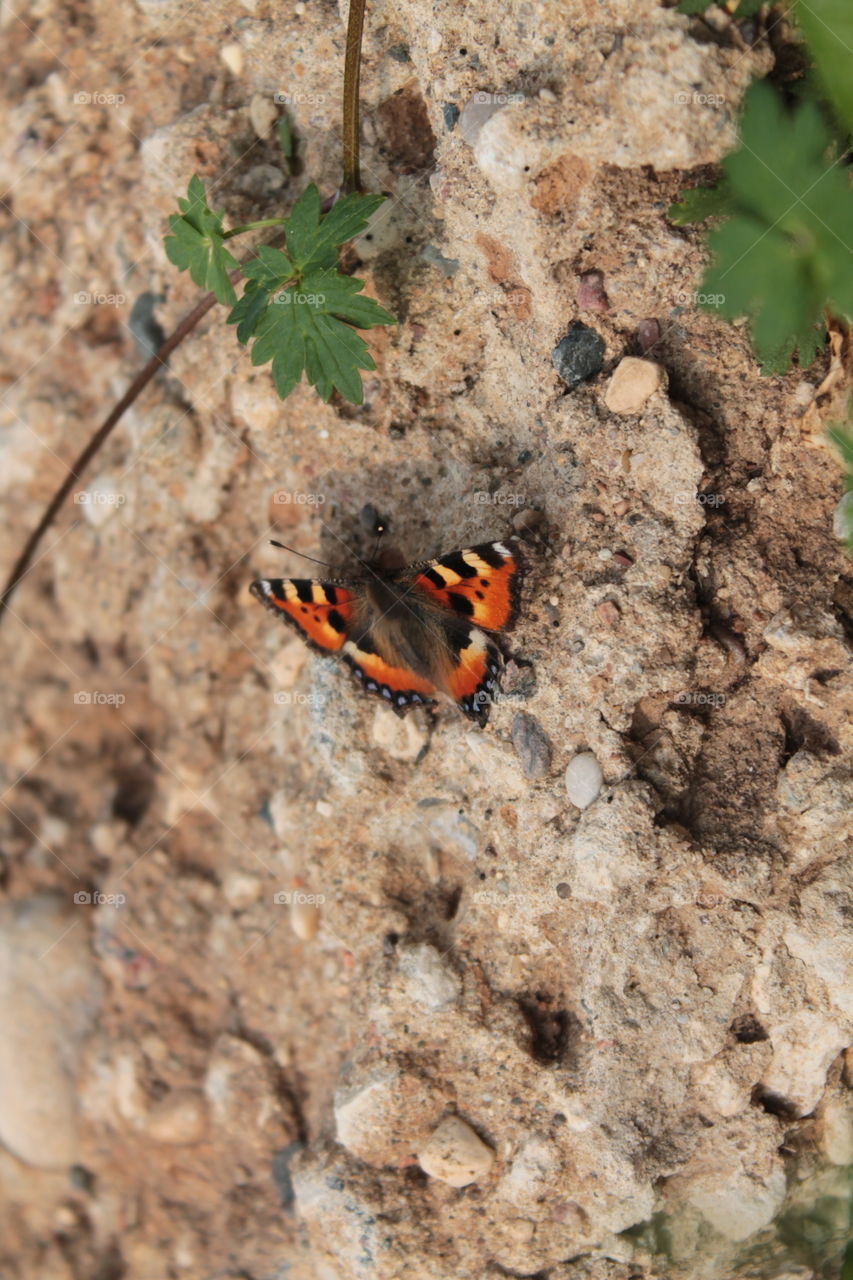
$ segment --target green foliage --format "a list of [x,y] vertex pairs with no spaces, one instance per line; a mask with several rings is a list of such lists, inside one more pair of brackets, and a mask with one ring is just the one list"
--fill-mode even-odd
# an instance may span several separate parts
[[[803,368],[811,363],[824,340],[823,314],[827,308],[839,316],[853,317],[853,253],[850,248],[853,223],[853,196],[827,120],[817,104],[807,99],[789,113],[776,93],[764,83],[755,83],[746,94],[738,147],[723,161],[726,178],[722,200],[732,215],[720,226],[709,232],[707,242],[713,258],[702,283],[702,292],[716,300],[711,307],[730,320],[748,315],[755,350],[766,372],[784,372],[795,348]],[[693,208],[707,209],[707,195],[693,196]]]
[[667,215],[675,225],[682,226],[703,221],[709,217],[726,215],[734,211],[734,205],[728,185],[722,181],[716,188],[697,187],[680,192],[680,200],[669,207]]
[[[284,399],[304,375],[325,401],[335,389],[354,404],[363,402],[360,371],[376,368],[366,344],[355,330],[396,323],[394,318],[372,299],[359,296],[364,282],[338,272],[338,248],[365,230],[370,217],[383,202],[384,196],[353,194],[342,197],[324,216],[317,187],[312,183],[294,205],[289,216],[224,231],[221,212],[210,211],[201,179],[192,177],[187,198],[179,200],[180,214],[169,218],[172,234],[164,240],[168,258],[182,270],[189,270],[193,282],[214,292],[218,300],[232,305],[227,323],[234,324],[239,342],[244,345],[254,338],[251,357],[254,366],[270,362],[278,394]],[[272,224],[283,226],[285,250],[262,244],[256,256],[241,266],[246,283],[239,301],[227,273],[239,265],[225,247],[225,240],[241,232]],[[292,153],[292,138],[285,121],[285,134],[278,134],[286,153]]]
[[234,305],[236,294],[228,274],[239,265],[237,261],[224,246],[223,211],[213,212],[208,205],[204,185],[196,175],[189,182],[187,199],[179,198],[178,203],[181,212],[168,218],[172,235],[165,237],[164,246],[169,260],[181,270],[188,270],[194,283],[214,293],[219,302]]
[[245,345],[253,336],[252,363],[258,365],[271,361],[275,386],[283,400],[304,374],[323,400],[328,400],[335,387],[351,403],[362,403],[363,393],[359,371],[376,368],[366,344],[352,326],[363,329],[393,323],[395,318],[371,299],[358,296],[364,283],[337,271],[337,248],[361,232],[384,197],[352,194],[342,198],[325,216],[321,216],[319,192],[312,183],[295,205],[284,223],[287,252],[262,246],[256,259],[244,266],[247,282],[244,293],[227,320],[237,326],[237,337]]
[[849,132],[853,132],[853,76],[851,72],[851,55],[853,51],[853,6],[849,0],[794,0],[794,12],[814,59],[818,79],[840,122]]
[[[681,0],[678,6],[678,12],[687,15],[694,15],[703,14],[710,6],[709,0]],[[765,0],[740,0],[735,15],[738,19],[757,14]]]

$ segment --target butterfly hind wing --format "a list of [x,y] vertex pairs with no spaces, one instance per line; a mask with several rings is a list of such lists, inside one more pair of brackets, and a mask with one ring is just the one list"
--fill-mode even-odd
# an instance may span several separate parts
[[365,692],[379,697],[391,707],[397,715],[403,717],[413,706],[435,706],[436,687],[431,681],[404,667],[395,665],[379,654],[368,635],[362,635],[356,639],[346,640],[342,650],[342,657],[353,672]]
[[499,688],[499,679],[503,664],[502,655],[492,637],[479,628],[474,626],[461,628],[454,632],[451,642],[455,663],[448,677],[446,691],[452,697],[463,714],[482,728],[487,723],[492,705]]
[[435,559],[417,567],[413,583],[434,604],[451,611],[457,618],[485,631],[496,632],[509,628],[517,618],[524,566],[517,538],[511,538],[506,541],[479,544]]
[[297,630],[308,644],[318,652],[342,656],[366,692],[381,697],[400,717],[413,707],[434,705],[435,686],[412,672],[387,662],[375,649],[367,634],[353,638],[357,598],[346,587],[313,579],[261,579],[252,583],[250,589],[253,595]]

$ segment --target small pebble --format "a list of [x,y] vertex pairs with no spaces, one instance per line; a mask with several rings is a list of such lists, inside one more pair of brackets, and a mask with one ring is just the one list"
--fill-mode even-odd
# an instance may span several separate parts
[[316,937],[320,926],[320,906],[314,902],[301,900],[311,896],[294,890],[290,906],[290,922],[292,930],[301,941],[311,941]]
[[633,558],[626,552],[621,551],[614,554],[613,559],[619,564],[624,567],[631,567],[634,562]]
[[541,526],[544,518],[543,512],[535,509],[527,508],[515,514],[512,518],[512,524],[514,532],[521,534],[527,532],[531,532]]
[[596,611],[607,626],[616,626],[620,620],[620,611],[617,605],[612,601],[607,600],[600,603],[596,606]]
[[577,292],[577,304],[580,309],[602,313],[609,310],[609,302],[604,289],[604,280],[603,273],[597,269],[582,274]]
[[407,63],[411,61],[410,57],[409,46],[403,42],[390,47],[387,54],[394,60],[400,63]]
[[410,763],[418,761],[426,750],[429,740],[428,732],[417,712],[410,712],[404,718],[399,717],[388,707],[380,703],[376,705],[371,732],[371,737],[374,744],[393,760]]
[[458,1002],[462,990],[460,977],[434,946],[424,943],[401,949],[398,962],[400,972],[406,980],[407,995],[423,1007],[433,1012],[447,1010]]
[[250,102],[249,109],[249,118],[256,135],[261,139],[268,138],[278,118],[278,108],[272,97],[264,94],[254,94]]
[[626,514],[631,506],[628,500],[623,499],[614,505],[613,510],[615,515],[620,517]]
[[166,1145],[191,1145],[203,1140],[207,1127],[207,1103],[202,1093],[189,1089],[177,1089],[172,1091],[153,1106],[146,1117],[145,1127],[148,1134],[154,1141]]
[[547,774],[551,759],[551,748],[548,736],[534,717],[524,712],[518,712],[514,717],[512,725],[512,736],[513,744],[521,762],[524,777],[533,780],[541,778]]
[[495,1159],[495,1152],[483,1142],[470,1126],[457,1116],[448,1116],[440,1123],[418,1155],[418,1161],[422,1170],[429,1175],[454,1187],[464,1187],[487,1175]]
[[237,184],[240,190],[248,194],[259,198],[263,198],[273,194],[281,188],[286,182],[286,176],[283,170],[276,166],[269,164],[260,164],[252,167],[240,178]]
[[446,131],[451,132],[460,118],[460,112],[458,107],[453,103],[445,103],[442,108],[443,118]]
[[604,396],[606,406],[613,412],[621,414],[631,414],[639,412],[654,392],[664,384],[664,370],[654,362],[633,357],[625,357],[616,368],[610,380]]
[[560,377],[571,390],[599,373],[603,365],[605,346],[604,341],[597,332],[581,322],[575,320],[569,327],[567,334],[552,351],[552,364]]
[[837,538],[848,543],[853,537],[853,489],[845,493],[835,507],[833,517],[833,530]]
[[567,766],[565,777],[568,799],[578,808],[583,810],[590,806],[599,795],[603,781],[602,770],[595,756],[589,752],[582,752],[574,756]]
[[644,355],[656,348],[661,339],[660,323],[655,319],[651,318],[640,321],[637,331],[637,343]]
[[229,71],[236,77],[241,76],[243,72],[244,60],[243,50],[241,44],[230,43],[223,46],[220,51],[220,58]]
[[462,110],[458,120],[459,130],[466,142],[473,147],[483,127],[489,119],[503,108],[505,101],[495,101],[496,96],[499,100],[502,95],[494,95],[484,92],[479,92],[474,94]]

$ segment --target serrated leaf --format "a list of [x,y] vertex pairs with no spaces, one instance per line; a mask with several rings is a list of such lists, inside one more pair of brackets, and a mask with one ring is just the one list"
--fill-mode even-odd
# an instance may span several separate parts
[[848,0],[795,0],[794,11],[815,61],[818,77],[840,120],[849,131],[853,132],[853,78],[850,67],[851,53],[853,49],[853,7]]
[[227,318],[227,323],[237,325],[236,335],[241,345],[246,345],[255,330],[259,320],[269,303],[269,291],[250,279],[245,286],[243,294],[232,310]]
[[667,212],[668,218],[676,225],[687,225],[703,221],[711,216],[722,216],[732,212],[734,207],[728,183],[722,182],[716,188],[696,187],[681,192],[679,201],[671,205]]
[[214,293],[218,301],[233,305],[236,301],[236,294],[228,274],[240,264],[224,246],[223,210],[215,212],[209,208],[203,183],[195,174],[189,183],[187,197],[178,199],[180,214],[170,216],[169,223],[172,234],[164,238],[164,246],[168,259],[181,270],[187,270],[195,284]]
[[[255,340],[251,353],[252,364],[258,365],[271,361],[274,381],[280,396],[285,397],[304,374],[323,400],[327,400],[334,389],[353,403],[361,403],[363,394],[359,369],[372,370],[375,366],[366,344],[352,326],[363,328],[394,322],[394,318],[372,299],[358,296],[364,282],[328,269],[305,275],[298,283],[268,295],[254,327]],[[236,317],[248,327],[248,310],[252,303],[245,303]]]
[[837,314],[853,318],[853,200],[846,173],[834,151],[832,134],[817,103],[808,98],[791,113],[768,84],[754,84],[746,94],[738,147],[723,161],[734,215],[709,233],[707,242],[713,258],[702,282],[702,292],[719,299],[714,308],[730,319],[748,316],[754,348],[765,371],[779,372],[789,367],[795,348],[802,367],[808,367],[824,342],[823,312],[828,307]]

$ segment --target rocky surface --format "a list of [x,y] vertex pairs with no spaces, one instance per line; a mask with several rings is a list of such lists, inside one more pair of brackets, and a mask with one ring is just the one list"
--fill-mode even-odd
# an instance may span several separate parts
[[[0,916],[0,1272],[56,1280],[287,1276],[292,1280],[470,1280],[509,1275],[565,1280],[835,1276],[849,1226],[853,1011],[850,571],[832,532],[841,479],[819,435],[838,403],[821,385],[828,366],[762,379],[744,333],[696,310],[702,236],[669,224],[666,206],[726,153],[745,84],[772,66],[772,41],[709,29],[649,0],[443,7],[406,0],[370,6],[362,78],[365,183],[390,195],[351,260],[400,324],[370,336],[377,364],[361,407],[321,403],[302,385],[283,406],[214,311],[127,416],[68,506],[3,623],[2,902]],[[330,3],[39,4],[2,10],[4,126],[0,138],[4,350],[0,410],[6,568],[89,434],[138,368],[157,326],[168,333],[197,297],[162,252],[164,220],[196,171],[233,223],[276,215],[314,178],[326,194],[339,185],[343,18]],[[306,573],[305,562],[268,546],[270,535],[347,571],[371,549],[357,514],[370,501],[389,519],[397,546],[412,559],[521,529],[530,566],[499,703],[482,733],[448,707],[398,720],[256,606],[246,587],[259,573]],[[601,338],[601,369],[568,390],[551,355],[577,322]],[[273,125],[286,110],[299,144],[294,174],[282,160]]]

